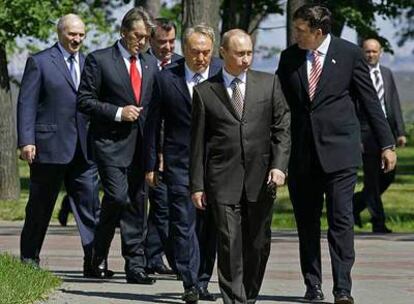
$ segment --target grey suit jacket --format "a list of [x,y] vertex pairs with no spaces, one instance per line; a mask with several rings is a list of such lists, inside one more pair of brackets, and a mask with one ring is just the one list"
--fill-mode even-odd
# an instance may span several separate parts
[[209,202],[221,204],[238,204],[245,188],[246,197],[249,202],[259,202],[261,192],[265,187],[267,176],[270,169],[275,168],[285,171],[287,167],[290,151],[290,113],[286,102],[281,90],[278,77],[270,74],[251,70],[247,72],[246,89],[244,104],[244,112],[240,120],[224,87],[222,72],[195,87],[193,97],[192,106],[190,177],[190,187],[192,192],[202,191],[206,193]]

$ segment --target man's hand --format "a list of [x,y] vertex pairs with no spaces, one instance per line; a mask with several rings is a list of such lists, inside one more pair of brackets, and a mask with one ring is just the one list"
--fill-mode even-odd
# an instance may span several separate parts
[[395,152],[391,149],[386,149],[382,151],[381,157],[382,163],[381,167],[384,171],[386,173],[391,171],[395,168],[397,160],[397,156]]
[[158,184],[158,176],[157,172],[151,171],[150,172],[146,172],[145,177],[145,179],[148,185],[152,188],[156,187]]
[[23,160],[25,160],[29,163],[27,164],[32,164],[33,161],[36,155],[36,149],[35,145],[25,145],[27,146],[20,147],[20,158]]
[[204,192],[199,191],[201,192],[196,192],[191,195],[191,198],[193,203],[196,208],[201,210],[205,210],[206,206],[205,198],[204,193]]
[[268,176],[267,184],[273,183],[274,184],[277,186],[283,186],[285,183],[285,175],[281,170],[277,169],[271,169]]
[[129,105],[122,108],[122,110],[121,117],[122,121],[126,121],[131,122],[136,121],[139,117],[140,113],[143,109],[143,107],[138,107],[133,105]]
[[407,143],[407,139],[406,136],[399,136],[397,139],[397,146],[400,147],[405,147]]

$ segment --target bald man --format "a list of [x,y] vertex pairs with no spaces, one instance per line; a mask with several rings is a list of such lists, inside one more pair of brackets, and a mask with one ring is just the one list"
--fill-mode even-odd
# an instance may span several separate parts
[[277,76],[250,70],[253,53],[252,39],[243,30],[235,29],[224,33],[220,50],[225,65],[218,74],[194,87],[192,106],[190,176],[190,186],[194,205],[200,209],[205,209],[207,204],[212,209],[218,232],[218,268],[219,284],[224,303],[255,303],[261,286],[270,251],[271,233],[270,227],[276,188],[283,185],[290,152],[290,113],[281,89]]
[[79,51],[85,36],[85,25],[77,15],[69,14],[60,19],[57,26],[58,42],[51,47],[31,56],[27,60],[17,105],[18,144],[22,157],[30,166],[30,186],[24,226],[21,235],[21,257],[22,261],[36,265],[40,262],[40,252],[59,191],[64,183],[80,234],[85,257],[83,273],[86,277],[92,276],[91,262],[92,247],[99,208],[97,167],[88,157],[86,140],[87,134],[88,117],[77,111],[76,97],[80,76],[85,57]]
[[[387,189],[394,180],[396,171],[394,170],[385,173],[381,168],[381,150],[367,121],[366,113],[361,109],[360,113],[361,131],[363,154],[364,189],[354,195],[354,214],[355,224],[362,227],[362,222],[359,214],[367,207],[371,216],[372,230],[375,233],[391,233],[392,231],[385,225],[385,214],[382,201],[381,196]],[[405,134],[405,129],[401,109],[399,97],[392,73],[389,69],[383,66],[379,63],[383,51],[380,42],[375,39],[368,39],[363,42],[363,51],[369,67],[370,72],[370,76],[378,95],[383,113],[386,117],[398,147],[404,147],[407,141]]]

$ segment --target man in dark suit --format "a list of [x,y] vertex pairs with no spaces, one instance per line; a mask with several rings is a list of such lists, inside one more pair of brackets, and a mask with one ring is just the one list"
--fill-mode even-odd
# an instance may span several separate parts
[[122,247],[122,254],[125,260],[126,279],[128,283],[152,284],[156,281],[145,273],[146,262],[144,249],[146,212],[145,203],[145,188],[142,139],[147,107],[152,94],[153,77],[158,70],[154,58],[142,52],[149,38],[151,23],[149,15],[141,8],[132,8],[123,18],[121,26],[121,39],[111,47],[93,52],[86,59],[78,96],[78,109],[91,117],[90,129],[94,156],[96,160],[104,192],[100,218],[95,237],[93,262],[96,272],[100,273],[98,266],[107,255],[115,232],[116,223],[120,220]]
[[[362,226],[360,214],[367,206],[371,215],[372,231],[376,233],[389,233],[393,232],[385,225],[385,215],[381,196],[395,179],[395,169],[386,173],[381,170],[381,150],[368,122],[365,112],[361,109],[360,114],[362,145],[364,177],[364,189],[354,195],[354,219],[356,225]],[[398,93],[391,70],[379,64],[380,57],[382,53],[382,48],[378,40],[374,39],[368,39],[363,42],[363,50],[369,67],[370,77],[375,88],[380,101],[383,112],[386,117],[398,147],[404,147],[407,141],[405,135],[405,130]]]
[[[207,288],[215,262],[216,248],[215,229],[210,209],[197,213],[191,201],[189,189],[189,167],[191,116],[191,98],[195,84],[205,80],[219,71],[222,62],[218,59],[211,59],[214,45],[214,32],[212,28],[202,25],[193,27],[188,28],[184,34],[184,59],[179,61],[173,66],[163,71],[157,75],[153,99],[150,106],[145,132],[145,145],[147,149],[146,160],[147,180],[152,187],[156,182],[155,177],[158,166],[157,156],[159,152],[157,143],[161,134],[162,123],[164,119],[164,143],[162,152],[164,157],[164,177],[168,190],[170,221],[170,241],[173,247],[173,253],[178,274],[182,277],[185,291],[183,300],[190,303],[199,299],[215,301],[215,296],[209,293]],[[196,226],[200,228],[197,235]]]
[[[158,175],[158,183],[155,187],[150,187],[148,193],[150,208],[148,215],[147,230],[147,235],[145,249],[147,261],[146,273],[173,274],[174,272],[165,265],[163,261],[164,252],[170,252],[168,245],[169,209],[167,194],[167,187],[163,180],[163,161],[162,150],[163,136],[160,136],[159,143],[160,147]],[[163,18],[159,18],[155,19],[155,26],[152,30],[149,42],[151,47],[147,52],[156,58],[159,70],[163,70],[167,66],[176,62],[183,57],[173,52],[175,51],[176,27],[173,21]],[[173,268],[174,267],[173,256],[167,253],[167,259]]]
[[17,108],[18,145],[21,151],[21,158],[27,161],[30,166],[30,192],[26,210],[26,217],[21,236],[21,260],[39,265],[39,256],[47,229],[62,182],[65,186],[79,231],[84,252],[84,276],[92,276],[90,261],[99,210],[98,183],[98,175],[96,165],[87,157],[87,132],[88,117],[76,111],[76,95],[81,72],[84,62],[84,56],[79,51],[85,36],[85,25],[77,15],[70,14],[62,17],[59,21],[57,27],[59,42],[47,49],[28,58],[22,81]]
[[329,229],[328,238],[333,274],[335,303],[353,303],[351,292],[351,269],[355,259],[354,246],[352,203],[353,192],[357,177],[357,168],[361,161],[359,127],[353,96],[357,97],[361,105],[366,111],[381,148],[385,171],[390,171],[395,165],[396,159],[392,135],[381,109],[378,98],[369,78],[368,70],[360,49],[353,44],[330,35],[331,23],[331,14],[327,8],[316,5],[305,5],[297,10],[293,15],[295,36],[297,43],[282,52],[279,64],[278,73],[285,96],[291,110],[292,149],[289,170],[288,186],[295,214],[300,244],[301,267],[307,289],[305,296],[307,300],[323,300],[324,296],[321,287],[320,220],[325,196]]
[[250,36],[242,30],[237,29],[226,32],[223,36],[220,52],[224,61],[224,67],[221,72],[194,88],[191,133],[190,184],[194,206],[200,209],[212,208],[218,232],[218,268],[219,284],[224,303],[255,303],[261,286],[270,250],[271,236],[270,228],[276,188],[284,183],[290,148],[290,114],[281,90],[277,76],[255,71],[249,70],[252,60],[253,48]]

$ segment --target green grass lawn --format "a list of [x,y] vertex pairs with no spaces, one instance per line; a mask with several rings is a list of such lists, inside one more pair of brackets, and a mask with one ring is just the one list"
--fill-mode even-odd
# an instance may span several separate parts
[[50,272],[39,269],[32,266],[22,264],[19,260],[7,254],[0,254],[0,303],[9,304],[21,304],[32,303],[46,298],[48,294],[62,284],[61,280]]
[[[412,194],[414,196],[414,147],[405,147],[407,148],[397,150],[398,158],[398,167],[396,180],[383,196],[384,205],[387,217],[387,225],[396,232],[414,232],[414,207]],[[28,196],[29,174],[28,167],[25,162],[20,161],[19,165],[22,187],[21,196],[18,201],[8,202],[0,201],[0,220],[24,220],[24,210]],[[288,196],[287,187],[282,187],[279,191],[273,219],[273,227],[277,229],[290,229],[295,228],[295,223],[292,211],[291,203]],[[356,231],[371,231],[368,211],[362,212],[362,219],[365,224],[362,229],[356,227]],[[53,216],[52,221],[57,221],[57,211],[60,205],[60,202],[64,195],[63,190],[59,195]],[[360,173],[356,190],[362,189],[362,178]],[[322,223],[323,230],[327,228],[326,216],[323,214]]]

